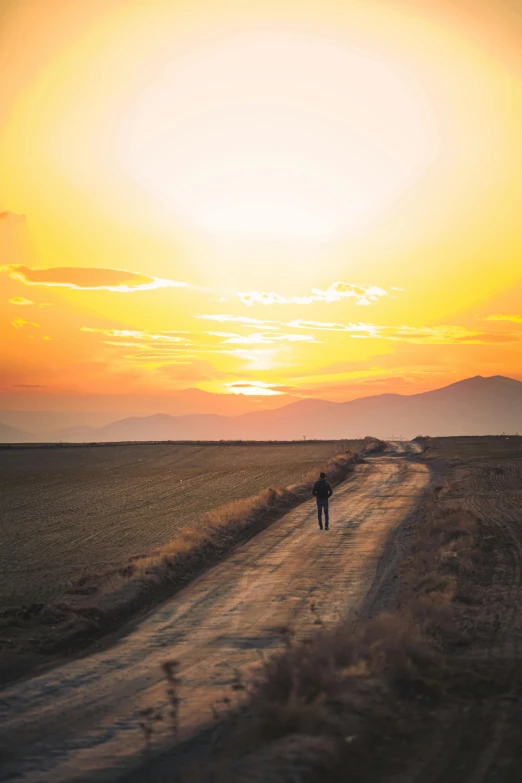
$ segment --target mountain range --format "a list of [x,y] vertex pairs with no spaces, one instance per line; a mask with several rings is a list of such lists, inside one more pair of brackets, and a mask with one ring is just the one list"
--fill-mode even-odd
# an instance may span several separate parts
[[303,399],[274,409],[251,412],[232,416],[209,413],[197,413],[175,416],[167,414],[127,417],[99,427],[89,426],[70,427],[43,434],[31,433],[0,423],[0,442],[92,442],[182,440],[277,440],[359,438],[369,434],[377,437],[410,439],[420,434],[436,436],[480,435],[522,432],[522,382],[502,376],[483,377],[475,376],[436,390],[412,395],[386,394],[360,398],[343,403],[312,399]]

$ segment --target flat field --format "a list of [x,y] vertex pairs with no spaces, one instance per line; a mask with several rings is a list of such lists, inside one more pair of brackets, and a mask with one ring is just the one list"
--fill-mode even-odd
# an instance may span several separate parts
[[465,462],[484,462],[490,459],[511,460],[522,459],[522,436],[463,436],[459,437],[424,438],[420,440],[425,447],[425,455],[439,456],[448,459],[459,460]]
[[[482,521],[483,529],[492,540],[501,541],[501,548],[494,553],[495,557],[506,557],[509,564],[516,557],[522,562],[522,436],[491,436],[486,437],[431,438],[423,441],[426,448],[423,455],[425,459],[442,459],[449,465],[449,472],[442,495],[449,501],[456,503],[462,508],[473,513]],[[510,570],[503,572],[499,564],[499,579],[504,581],[506,588],[518,589],[521,565],[517,565],[518,577]]]
[[100,445],[49,447],[0,448],[0,609],[35,602],[47,602],[61,597],[71,580],[126,561],[132,556],[147,554],[156,547],[165,545],[183,531],[200,523],[206,512],[232,500],[250,497],[269,487],[284,487],[302,480],[310,470],[320,470],[327,460],[345,450],[361,448],[362,441],[312,441],[288,443],[184,443]]

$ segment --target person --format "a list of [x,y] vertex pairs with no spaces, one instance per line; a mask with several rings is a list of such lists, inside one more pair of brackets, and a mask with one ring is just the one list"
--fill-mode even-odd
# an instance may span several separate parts
[[317,507],[319,527],[323,531],[322,515],[324,509],[325,526],[325,530],[329,530],[329,499],[333,493],[330,483],[326,480],[326,476],[324,472],[321,472],[319,480],[314,483],[312,491],[313,496],[315,496],[317,501]]

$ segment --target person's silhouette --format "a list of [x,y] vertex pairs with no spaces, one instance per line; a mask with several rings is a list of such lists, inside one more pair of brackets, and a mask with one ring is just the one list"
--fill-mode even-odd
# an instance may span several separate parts
[[325,526],[325,530],[329,530],[329,499],[333,493],[330,483],[326,480],[326,476],[324,472],[321,472],[319,480],[314,483],[312,493],[316,498],[317,506],[319,528],[323,530],[322,515],[324,510]]

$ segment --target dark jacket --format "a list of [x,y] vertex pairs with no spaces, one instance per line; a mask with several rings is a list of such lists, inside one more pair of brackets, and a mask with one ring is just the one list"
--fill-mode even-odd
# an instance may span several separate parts
[[324,500],[328,499],[333,493],[332,487],[326,479],[318,479],[313,486],[312,493],[317,499]]

